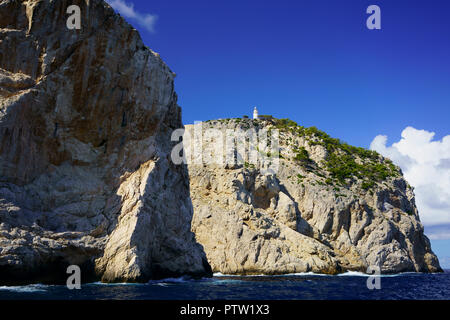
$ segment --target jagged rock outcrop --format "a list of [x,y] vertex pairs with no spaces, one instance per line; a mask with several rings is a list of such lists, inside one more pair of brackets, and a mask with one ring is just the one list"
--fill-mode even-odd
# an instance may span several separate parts
[[[192,210],[186,166],[175,166],[170,159],[171,143],[170,136],[173,129],[182,127],[180,112],[174,88],[174,75],[157,54],[144,45],[138,33],[103,1],[61,0],[1,0],[0,5],[0,283],[65,282],[67,265],[80,265],[84,281],[100,278],[104,281],[145,281],[150,278],[186,274],[199,276],[211,274],[205,255],[190,229]],[[81,7],[81,30],[70,30],[66,27],[67,9],[71,4]]]
[[[415,204],[413,190],[404,179],[399,168],[375,152],[347,145],[314,128],[304,128],[286,119],[281,120],[268,117],[259,120],[241,119],[213,120],[194,125],[186,126],[184,145],[189,165],[191,195],[194,207],[194,216],[192,227],[198,241],[203,245],[213,271],[228,274],[274,274],[304,272],[313,272],[334,274],[350,270],[366,272],[368,267],[379,267],[382,273],[393,273],[409,271],[430,272],[441,271],[438,260],[431,250],[430,243],[423,231]],[[279,150],[273,154],[270,140],[258,145],[257,152],[271,161],[279,154],[279,164],[277,170],[272,172],[267,170],[267,160],[251,163],[246,138],[238,135],[234,144],[227,144],[234,132],[253,130],[257,132],[279,130]],[[235,164],[226,161],[228,155],[232,155]],[[202,147],[201,153],[195,151],[195,147]],[[213,130],[219,130],[223,134],[215,134]]]

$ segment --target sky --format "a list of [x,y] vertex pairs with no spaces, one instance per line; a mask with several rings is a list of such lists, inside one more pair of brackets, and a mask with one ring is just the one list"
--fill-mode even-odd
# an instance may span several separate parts
[[[350,144],[373,149],[390,158],[401,167],[407,180],[414,186],[419,214],[443,267],[450,268],[450,18],[450,0],[388,0],[384,1],[344,0],[279,0],[275,1],[215,0],[106,0],[139,31],[145,44],[160,54],[162,58],[177,75],[175,85],[185,124],[210,119],[240,117],[252,114],[253,106],[257,106],[260,114],[269,114],[279,118],[289,118],[304,126],[314,126]],[[378,5],[381,10],[381,30],[369,30],[365,23],[370,15],[365,12],[369,5]]]

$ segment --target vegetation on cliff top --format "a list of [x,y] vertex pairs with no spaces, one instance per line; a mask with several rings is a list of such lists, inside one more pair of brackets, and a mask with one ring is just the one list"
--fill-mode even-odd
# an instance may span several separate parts
[[[355,178],[364,180],[361,186],[366,190],[371,188],[377,182],[383,181],[387,178],[401,176],[398,168],[393,164],[391,160],[384,158],[375,151],[369,150],[359,147],[352,146],[338,139],[330,137],[329,135],[313,126],[306,128],[288,119],[274,119],[274,124],[278,129],[288,131],[298,136],[306,137],[310,146],[321,145],[326,149],[327,155],[324,164],[331,176],[342,184],[346,183],[349,178],[351,180]],[[296,159],[304,159],[307,155],[304,148],[296,155]]]
[[[271,116],[265,115],[259,120],[243,118],[231,119],[222,119],[217,121],[223,123],[227,123],[231,121],[242,125],[247,129],[252,125],[256,127],[260,126],[260,122],[264,121],[278,129],[285,132],[289,132],[295,136],[306,138],[310,146],[319,145],[325,148],[327,153],[325,161],[320,165],[329,172],[330,178],[326,178],[326,183],[330,185],[336,183],[343,185],[352,184],[357,179],[362,181],[361,187],[366,190],[372,189],[377,182],[381,182],[385,180],[389,177],[396,177],[401,176],[399,169],[388,159],[383,157],[375,151],[370,150],[360,147],[352,146],[336,138],[333,138],[326,133],[314,127],[305,127],[298,125],[295,121],[288,119],[276,119]],[[303,147],[298,147],[294,145],[293,150],[295,154],[293,160],[305,167],[308,171],[312,171],[314,167],[314,162],[310,158],[307,150]]]

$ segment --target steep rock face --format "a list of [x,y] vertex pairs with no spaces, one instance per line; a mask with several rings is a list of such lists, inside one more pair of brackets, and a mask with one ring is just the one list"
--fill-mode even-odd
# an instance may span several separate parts
[[[437,258],[431,250],[430,243],[423,231],[415,204],[413,191],[402,176],[400,169],[384,158],[374,152],[350,146],[330,137],[314,128],[304,128],[291,121],[270,118],[265,120],[233,119],[209,121],[186,127],[184,146],[193,159],[189,164],[191,195],[194,207],[192,227],[198,241],[203,245],[214,272],[229,274],[274,274],[303,272],[336,273],[352,270],[366,272],[368,267],[379,267],[382,273],[393,273],[409,271],[434,272],[441,270]],[[267,162],[249,163],[248,146],[246,155],[237,145],[245,143],[245,139],[237,139],[237,144],[227,147],[227,140],[233,132],[250,130],[257,132],[279,130],[279,169],[274,172],[267,171]],[[264,156],[271,152],[269,140],[264,145],[259,144],[257,151]],[[242,158],[244,163],[226,164],[226,156],[231,154],[237,159]],[[195,146],[202,146],[202,153],[195,153]],[[220,130],[221,135],[207,133],[211,130]],[[216,161],[223,155],[223,166]],[[207,161],[218,154],[215,162]],[[222,144],[224,152],[218,152]]]
[[[84,280],[100,278],[104,281],[144,281],[152,277],[187,274],[206,275],[211,273],[203,251],[190,230],[192,211],[186,166],[174,166],[170,159],[172,130],[182,126],[173,83],[174,75],[157,54],[145,47],[138,33],[103,1],[1,0],[0,5],[0,283],[65,281],[67,265],[80,265]],[[67,7],[73,4],[81,7],[81,30],[70,30],[66,28]]]

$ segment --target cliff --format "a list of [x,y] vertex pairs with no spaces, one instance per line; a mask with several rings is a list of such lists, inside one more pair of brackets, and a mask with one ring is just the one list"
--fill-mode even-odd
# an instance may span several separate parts
[[[404,179],[400,169],[389,160],[372,151],[354,147],[333,138],[313,127],[306,128],[286,119],[281,120],[267,117],[263,119],[229,119],[208,121],[194,125],[186,126],[184,145],[189,165],[191,195],[194,207],[194,216],[192,227],[198,241],[202,244],[214,272],[229,274],[274,274],[308,272],[335,274],[349,270],[366,272],[368,267],[379,267],[382,273],[393,273],[410,271],[427,272],[441,271],[438,260],[431,250],[430,243],[424,234],[415,203],[413,190]],[[249,162],[248,147],[240,148],[250,137],[232,139],[233,132],[245,132],[251,130],[258,134],[264,130],[269,133],[278,130],[278,149],[273,153],[270,138],[256,148],[259,155],[267,156],[269,161]],[[224,159],[230,154],[235,164],[225,161],[208,161],[215,155]],[[278,158],[279,164],[271,171],[266,169]],[[194,152],[196,146],[202,146],[202,154]],[[213,133],[215,129],[223,133],[218,135]]]
[[[171,145],[170,136],[173,129],[182,127],[180,111],[174,89],[174,75],[156,53],[144,46],[139,34],[103,1],[1,0],[0,5],[0,283],[65,282],[67,265],[80,265],[84,282],[100,278],[105,282],[124,281],[144,281],[153,278],[186,274],[197,276],[210,275],[205,255],[190,229],[192,210],[186,166],[175,166],[170,160]],[[69,15],[65,12],[70,4],[81,7],[81,30],[70,30],[65,26]]]
[[[73,264],[81,266],[83,281],[132,282],[178,275],[209,276],[212,271],[239,274],[275,274],[313,271],[334,274],[348,270],[366,271],[368,266],[380,266],[383,273],[410,271],[433,272],[441,270],[420,222],[412,189],[404,179],[399,168],[375,152],[350,146],[314,128],[304,128],[291,121],[267,118],[262,120],[232,119],[203,122],[201,141],[185,139],[186,150],[193,145],[202,146],[205,159],[220,154],[221,144],[207,137],[207,129],[219,130],[226,141],[231,129],[279,132],[279,148],[274,154],[269,146],[272,141],[258,145],[257,152],[270,160],[253,163],[237,145],[246,143],[247,138],[240,139],[232,150],[224,150],[223,155],[244,161],[224,165],[194,160],[187,166],[173,163],[175,141],[170,141],[174,130],[182,127],[180,109],[174,89],[174,75],[157,54],[144,45],[138,33],[103,1],[0,0],[0,284],[33,283],[64,283],[67,277],[66,268]],[[66,8],[76,4],[82,9],[81,30],[68,30]],[[187,126],[186,138],[201,125]]]

